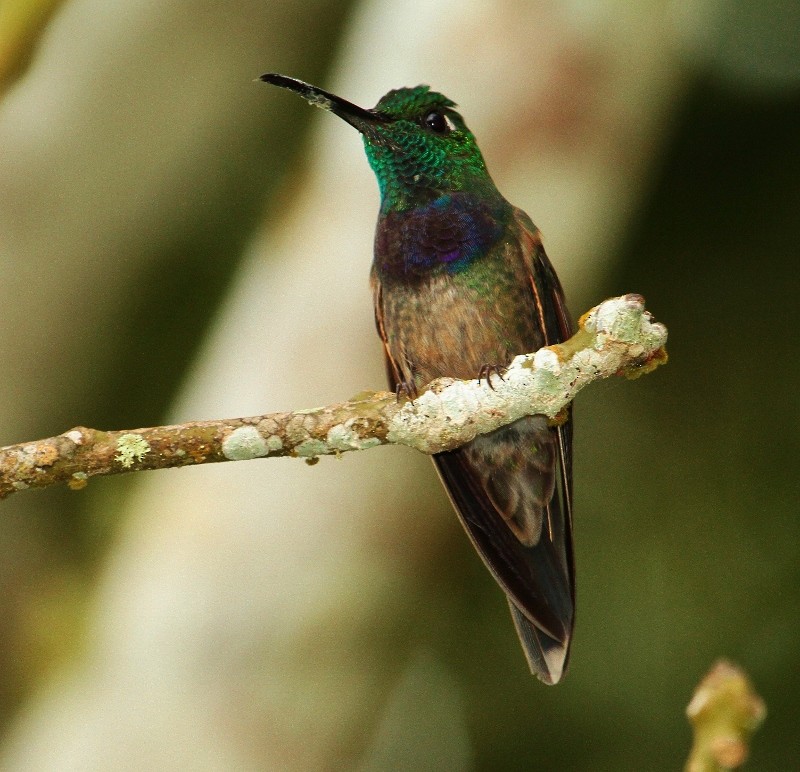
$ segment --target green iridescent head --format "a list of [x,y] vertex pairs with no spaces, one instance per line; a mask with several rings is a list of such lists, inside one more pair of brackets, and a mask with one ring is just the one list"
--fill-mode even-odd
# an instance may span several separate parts
[[263,81],[294,91],[314,105],[333,112],[361,132],[369,161],[377,177],[382,197],[382,209],[406,209],[427,203],[449,193],[467,191],[488,195],[498,195],[474,138],[450,99],[424,85],[389,91],[371,111],[359,107],[337,96],[300,81],[277,74],[268,74],[261,77]]

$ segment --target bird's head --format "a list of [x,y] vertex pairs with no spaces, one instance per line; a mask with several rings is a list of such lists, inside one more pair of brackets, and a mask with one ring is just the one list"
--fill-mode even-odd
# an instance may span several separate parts
[[473,135],[450,99],[424,85],[393,90],[384,95],[373,109],[361,108],[335,95],[301,81],[278,74],[265,74],[261,80],[293,91],[314,105],[332,112],[353,126],[362,134],[368,158],[378,180],[384,209],[406,209],[425,204],[448,194],[465,191],[486,195],[498,195]]

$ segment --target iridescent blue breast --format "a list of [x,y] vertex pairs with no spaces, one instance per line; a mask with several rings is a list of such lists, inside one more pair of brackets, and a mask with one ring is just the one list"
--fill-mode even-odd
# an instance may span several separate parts
[[506,201],[490,202],[477,196],[459,193],[442,196],[425,205],[401,211],[391,210],[381,213],[376,231],[375,248],[375,270],[382,281],[392,280],[413,281],[440,271],[456,273],[464,269],[477,258],[488,253],[504,233],[508,217]]

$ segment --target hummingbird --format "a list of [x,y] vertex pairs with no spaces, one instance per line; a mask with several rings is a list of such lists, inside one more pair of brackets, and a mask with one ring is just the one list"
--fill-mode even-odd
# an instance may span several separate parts
[[[476,141],[452,100],[425,85],[388,91],[372,109],[364,109],[334,94],[283,74],[267,73],[260,80],[294,92],[313,105],[333,113],[360,132],[370,166],[378,179],[380,202],[370,279],[377,331],[382,341],[390,388],[412,400],[427,383],[441,376],[484,381],[489,389],[515,356],[564,341],[573,333],[562,287],[543,247],[540,233],[526,213],[510,204],[495,187]],[[541,415],[527,417],[479,437],[458,449],[433,455],[435,466],[472,544],[504,593],[531,672],[548,685],[558,683],[567,668],[574,621],[575,592],[572,535],[572,419],[570,407],[557,425]]]

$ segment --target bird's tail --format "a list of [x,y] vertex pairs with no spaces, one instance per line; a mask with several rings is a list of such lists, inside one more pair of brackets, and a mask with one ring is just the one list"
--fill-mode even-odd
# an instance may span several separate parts
[[548,635],[531,623],[509,597],[508,601],[512,617],[531,671],[540,680],[545,684],[552,685],[557,684],[566,671],[569,657],[569,638],[565,641],[559,641]]

